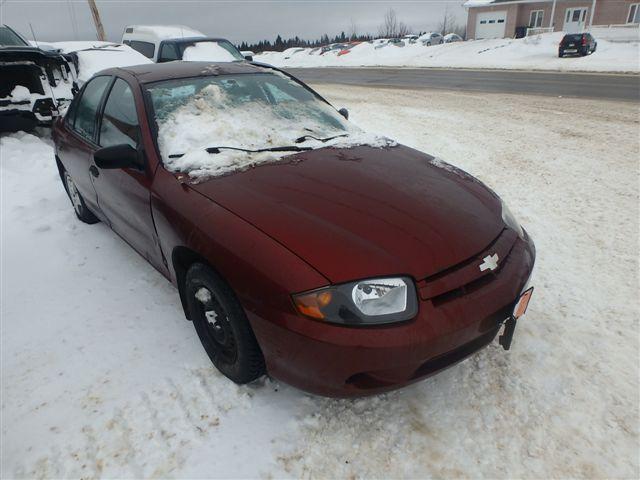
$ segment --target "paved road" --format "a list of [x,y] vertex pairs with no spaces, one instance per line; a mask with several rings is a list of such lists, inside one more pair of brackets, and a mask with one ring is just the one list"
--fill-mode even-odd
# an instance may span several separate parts
[[424,88],[501,93],[535,94],[553,96],[597,98],[640,102],[640,75],[604,74],[558,73],[493,70],[379,68],[303,68],[305,69],[285,69],[304,81],[311,83],[334,83],[370,86],[389,86],[401,88]]

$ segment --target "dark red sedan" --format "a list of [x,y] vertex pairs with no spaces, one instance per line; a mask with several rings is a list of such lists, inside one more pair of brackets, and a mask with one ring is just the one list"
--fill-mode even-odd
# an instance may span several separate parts
[[518,317],[524,313],[532,291],[527,285],[535,260],[534,244],[497,195],[472,176],[419,151],[363,133],[308,86],[276,69],[247,63],[221,64],[176,62],[103,71],[88,81],[54,129],[57,166],[78,218],[87,223],[103,221],[177,287],[186,317],[192,321],[210,359],[222,373],[238,384],[251,381],[265,373],[308,391],[331,396],[355,396],[388,390],[422,379],[469,356],[491,342],[503,327],[499,342],[508,350]]

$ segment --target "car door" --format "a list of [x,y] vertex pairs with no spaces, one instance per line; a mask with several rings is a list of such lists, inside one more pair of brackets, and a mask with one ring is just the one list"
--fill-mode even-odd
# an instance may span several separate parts
[[100,148],[127,144],[139,151],[141,162],[140,168],[92,168],[92,180],[100,209],[110,223],[113,230],[157,268],[163,270],[164,266],[150,207],[150,189],[153,178],[153,173],[145,160],[142,147],[140,125],[138,115],[145,112],[137,112],[132,86],[121,78],[116,77],[98,114],[98,133],[97,142]]
[[65,117],[65,128],[60,130],[60,137],[57,142],[57,154],[89,208],[92,211],[102,218],[97,202],[97,197],[90,178],[89,170],[92,165],[92,155],[97,146],[95,142],[97,115],[98,110],[103,98],[112,79],[112,76],[98,76],[87,82],[70,107],[69,111]]

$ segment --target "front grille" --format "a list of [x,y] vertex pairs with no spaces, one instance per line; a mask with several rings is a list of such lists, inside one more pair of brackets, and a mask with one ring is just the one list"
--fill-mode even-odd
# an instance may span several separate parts
[[[418,283],[418,288],[421,300],[430,300],[435,307],[441,306],[460,297],[471,293],[485,287],[493,281],[506,263],[518,235],[510,229],[505,229],[490,245],[477,255],[463,262],[433,276],[427,278]],[[494,253],[499,255],[498,269],[481,271],[479,267],[485,257]]]

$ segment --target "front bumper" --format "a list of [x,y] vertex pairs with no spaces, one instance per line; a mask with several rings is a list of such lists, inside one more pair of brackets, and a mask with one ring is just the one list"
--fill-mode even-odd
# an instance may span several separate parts
[[401,324],[360,328],[331,325],[303,318],[293,313],[270,312],[280,317],[273,321],[266,321],[251,312],[247,312],[264,354],[269,373],[274,377],[309,392],[331,397],[349,397],[367,395],[397,388],[427,377],[462,360],[489,344],[496,336],[502,324],[511,314],[515,302],[527,284],[535,261],[535,247],[530,238],[526,235],[524,239],[516,239],[498,272],[480,286],[455,295],[442,295],[428,299],[421,298],[417,318]]

